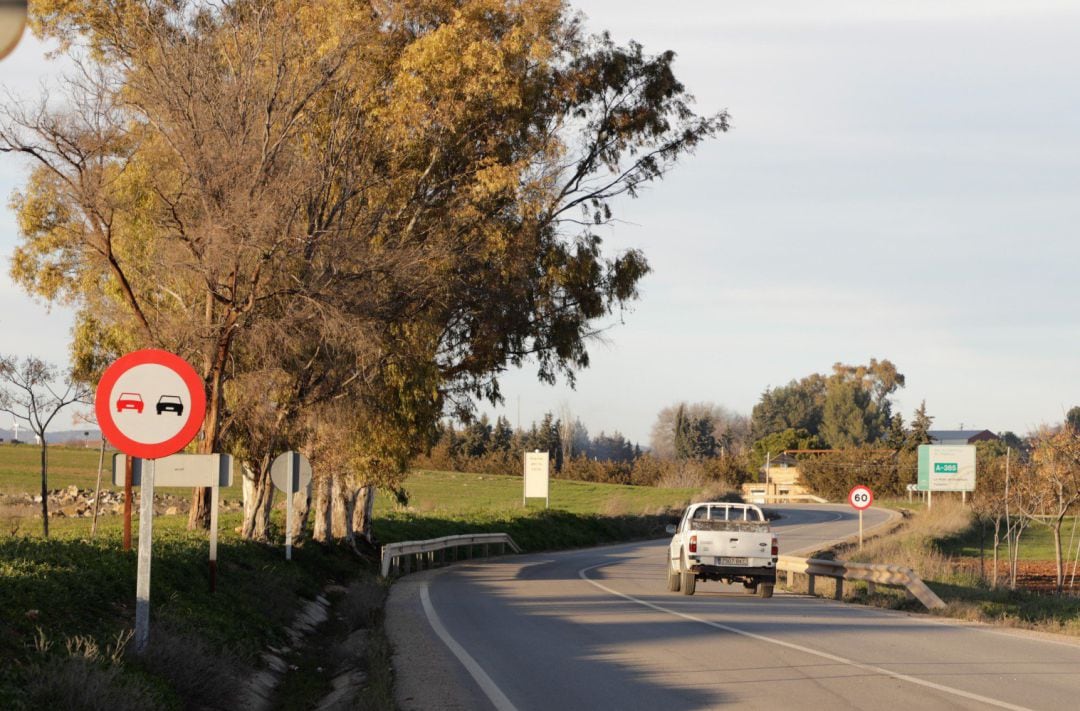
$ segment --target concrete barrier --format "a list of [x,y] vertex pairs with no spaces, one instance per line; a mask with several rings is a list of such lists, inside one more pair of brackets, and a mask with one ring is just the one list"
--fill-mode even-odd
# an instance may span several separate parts
[[936,609],[945,608],[945,604],[911,569],[899,566],[880,564],[869,564],[821,559],[806,559],[789,556],[778,556],[777,570],[787,572],[787,585],[792,585],[794,574],[804,574],[808,576],[808,593],[815,594],[815,577],[820,576],[836,579],[835,599],[842,599],[843,580],[857,580],[867,582],[872,593],[874,584],[905,588],[911,596],[917,599],[928,609]]
[[481,557],[488,557],[491,545],[497,546],[496,556],[503,554],[507,545],[515,552],[521,553],[521,549],[507,533],[492,533],[490,534],[467,534],[420,541],[411,541],[389,544],[383,547],[381,559],[381,574],[385,578],[393,571],[403,575],[413,571],[414,563],[417,570],[433,567],[451,562],[447,553],[453,553],[453,560],[458,560],[458,548],[464,548],[464,559],[472,558],[472,549],[476,546],[483,546]]

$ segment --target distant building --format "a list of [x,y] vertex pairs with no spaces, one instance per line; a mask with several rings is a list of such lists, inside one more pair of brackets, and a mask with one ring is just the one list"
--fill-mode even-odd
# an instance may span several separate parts
[[980,441],[1000,440],[999,436],[989,430],[932,430],[927,433],[931,439],[931,444],[942,445],[963,445],[974,444]]
[[791,453],[785,452],[770,458],[768,469],[764,466],[759,469],[758,481],[744,484],[742,488],[744,497],[754,503],[764,503],[796,500],[815,499],[801,483],[797,460]]

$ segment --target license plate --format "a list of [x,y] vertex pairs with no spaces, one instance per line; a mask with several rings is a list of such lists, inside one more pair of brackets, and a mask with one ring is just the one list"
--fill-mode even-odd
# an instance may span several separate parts
[[716,564],[719,565],[746,566],[748,563],[748,558],[744,557],[716,557]]

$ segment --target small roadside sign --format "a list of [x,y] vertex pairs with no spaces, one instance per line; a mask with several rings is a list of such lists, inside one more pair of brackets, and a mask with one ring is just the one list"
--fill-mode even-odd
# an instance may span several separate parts
[[873,493],[867,486],[859,485],[852,488],[848,495],[848,502],[854,508],[861,511],[870,507],[873,502]]
[[871,506],[873,502],[873,492],[869,487],[862,485],[857,485],[850,490],[848,496],[848,503],[859,512],[859,548],[861,549],[863,545],[863,511]]
[[533,452],[526,452],[524,456],[524,481],[523,504],[527,498],[544,498],[546,502],[546,508],[549,507],[550,500],[549,495],[549,453],[545,451],[537,451]]

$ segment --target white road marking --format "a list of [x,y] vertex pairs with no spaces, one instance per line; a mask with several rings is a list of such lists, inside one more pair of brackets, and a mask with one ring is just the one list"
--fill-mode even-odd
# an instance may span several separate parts
[[1026,707],[1015,705],[1005,702],[875,666],[861,663],[856,661],[800,645],[761,635],[666,608],[610,588],[586,576],[588,571],[610,564],[602,563],[579,570],[579,577],[594,586],[609,593],[651,609],[677,617],[696,622],[752,639],[783,647],[815,656],[841,664],[868,671],[996,707],[1018,711],[1032,711]]
[[427,582],[421,585],[420,596],[423,609],[432,628],[439,637],[463,665],[495,707],[500,711],[517,711],[516,708],[479,664],[450,634],[446,629],[435,611],[431,602]]

